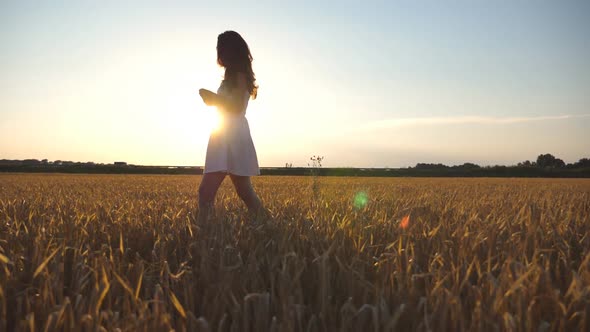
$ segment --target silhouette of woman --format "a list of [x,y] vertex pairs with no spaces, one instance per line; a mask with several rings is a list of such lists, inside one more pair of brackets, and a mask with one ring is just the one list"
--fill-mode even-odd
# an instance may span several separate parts
[[205,169],[199,188],[199,213],[197,221],[200,225],[207,220],[218,189],[227,174],[229,175],[238,195],[246,204],[250,213],[256,216],[263,211],[263,205],[252,187],[250,176],[260,174],[256,151],[250,133],[248,122],[245,115],[249,99],[256,99],[258,85],[255,84],[255,77],[251,63],[253,59],[248,46],[244,39],[236,31],[225,31],[218,36],[217,43],[217,61],[219,65],[225,68],[225,74],[217,93],[204,89],[200,89],[199,93],[206,105],[217,106],[222,123],[219,129],[210,135],[206,154]]

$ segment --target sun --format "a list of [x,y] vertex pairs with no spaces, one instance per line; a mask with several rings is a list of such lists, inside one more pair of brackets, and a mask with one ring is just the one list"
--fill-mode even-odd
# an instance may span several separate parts
[[190,109],[190,116],[185,117],[187,123],[180,124],[182,127],[200,140],[208,138],[211,134],[220,130],[222,125],[222,120],[218,111],[215,107],[207,106],[202,104]]
[[174,138],[175,144],[182,146],[188,150],[198,146],[206,145],[209,136],[220,129],[222,121],[216,108],[207,106],[200,99],[198,95],[194,96],[187,93],[183,94],[178,93],[169,97],[166,112],[155,119],[158,123],[157,126],[167,131],[169,136]]
[[222,120],[218,110],[213,107],[206,107],[201,113],[202,128],[210,133],[214,133],[220,130],[222,125]]

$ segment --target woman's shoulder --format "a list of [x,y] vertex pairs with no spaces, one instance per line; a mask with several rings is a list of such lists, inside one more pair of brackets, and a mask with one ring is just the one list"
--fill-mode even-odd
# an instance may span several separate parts
[[221,83],[219,89],[224,90],[235,90],[240,91],[244,89],[248,90],[248,83],[246,74],[242,72],[235,72],[230,76],[228,75]]
[[247,84],[247,74],[241,71],[238,72],[228,73],[227,72],[224,79],[222,80],[221,85],[229,86],[231,87],[242,84]]
[[241,72],[236,72],[235,77],[235,88],[236,86],[239,90],[248,89],[248,86],[247,77],[245,73],[240,71]]

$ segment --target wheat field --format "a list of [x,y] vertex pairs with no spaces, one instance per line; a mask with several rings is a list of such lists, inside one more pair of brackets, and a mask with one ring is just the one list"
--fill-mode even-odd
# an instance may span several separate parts
[[289,177],[256,177],[253,184],[272,216],[254,225],[227,179],[217,195],[214,215],[206,225],[195,225],[199,176],[0,174],[0,331],[294,331],[589,331],[590,323],[590,181],[577,179],[469,179]]

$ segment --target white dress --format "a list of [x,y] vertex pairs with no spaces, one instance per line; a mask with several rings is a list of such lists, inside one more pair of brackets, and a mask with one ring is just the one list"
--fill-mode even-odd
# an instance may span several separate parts
[[[252,176],[260,174],[256,151],[251,136],[248,122],[245,116],[249,98],[249,94],[245,90],[246,97],[240,113],[228,112],[222,109],[218,110],[221,123],[219,129],[211,133],[208,144],[206,155],[205,168],[204,173],[223,172],[241,176]],[[231,97],[230,90],[222,83],[217,92],[221,96]]]

